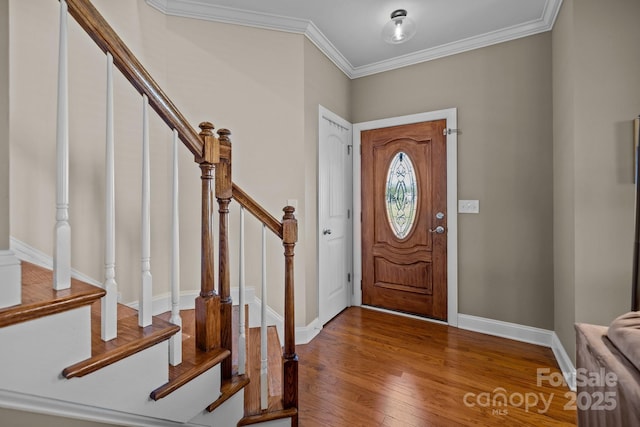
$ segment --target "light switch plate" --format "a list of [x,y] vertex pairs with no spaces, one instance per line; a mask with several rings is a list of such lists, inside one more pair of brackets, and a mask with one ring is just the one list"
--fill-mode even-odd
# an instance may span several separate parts
[[459,200],[458,203],[458,212],[461,213],[479,213],[479,200]]

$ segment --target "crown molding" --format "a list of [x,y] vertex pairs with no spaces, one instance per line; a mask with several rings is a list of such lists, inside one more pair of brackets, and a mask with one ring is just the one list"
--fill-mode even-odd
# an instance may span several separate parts
[[542,16],[536,20],[447,44],[355,68],[310,20],[287,17],[278,15],[213,5],[195,0],[144,0],[151,6],[167,15],[198,19],[294,33],[303,34],[341,70],[350,78],[353,79],[396,69],[512,40],[552,30],[563,0],[547,0]]
[[309,24],[309,20],[281,16],[272,14],[250,11],[234,8],[214,5],[193,0],[146,0],[146,3],[167,15],[199,19],[217,22],[234,24],[259,28],[304,34]]
[[311,42],[341,70],[349,77],[353,78],[351,74],[354,68],[350,63],[323,34],[312,21],[308,20],[281,16],[277,15],[213,5],[192,0],[146,0],[146,3],[166,15],[198,19],[216,22],[233,24],[257,28],[281,31],[305,35]]
[[315,25],[312,21],[309,21],[309,25],[305,34],[306,37],[329,59],[342,71],[350,78],[353,79],[353,74],[354,68],[352,65],[342,54],[325,36]]
[[[419,51],[387,60],[352,69],[349,75],[352,78],[356,78],[388,71],[461,53],[533,35],[551,30],[557,14],[557,8],[553,18],[549,23],[543,18],[503,29],[468,38],[451,43]],[[562,0],[549,0],[549,2],[555,2],[560,3]]]

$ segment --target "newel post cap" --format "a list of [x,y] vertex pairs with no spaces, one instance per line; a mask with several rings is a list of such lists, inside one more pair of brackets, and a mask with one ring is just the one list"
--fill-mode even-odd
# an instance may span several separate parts
[[212,123],[206,121],[199,124],[201,131],[199,135],[201,136],[203,143],[203,152],[201,158],[197,160],[198,163],[215,164],[220,163],[220,142],[218,138],[216,138],[213,132],[214,126]]
[[297,220],[294,214],[295,208],[291,206],[287,206],[283,209],[284,213],[283,220],[283,235],[282,239],[284,244],[292,244],[297,242],[298,235],[298,229]]

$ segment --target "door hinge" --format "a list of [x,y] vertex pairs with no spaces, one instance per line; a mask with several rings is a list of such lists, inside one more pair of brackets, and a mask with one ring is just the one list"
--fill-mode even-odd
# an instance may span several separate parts
[[360,221],[362,222],[363,219],[362,212],[361,210]]
[[350,155],[351,155],[351,153],[352,145],[347,145],[347,154]]
[[360,145],[359,148],[360,156],[362,153],[362,145]]
[[351,273],[348,273],[347,278],[348,282],[351,282]]
[[347,219],[350,219],[351,215],[350,209],[348,209],[347,212]]
[[443,129],[443,135],[450,135],[453,133],[457,134],[461,134],[462,133],[461,129],[456,129],[447,128]]
[[362,280],[360,280],[360,287],[362,291]]

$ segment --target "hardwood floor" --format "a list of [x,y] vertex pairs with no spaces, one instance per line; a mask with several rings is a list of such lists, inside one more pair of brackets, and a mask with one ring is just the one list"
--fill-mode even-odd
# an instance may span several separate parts
[[[576,411],[563,408],[570,402],[567,386],[553,387],[546,381],[537,386],[537,368],[550,368],[548,375],[560,372],[550,349],[533,345],[357,307],[351,307],[332,320],[310,344],[297,346],[300,363],[299,423],[301,427],[378,426],[567,426],[576,425]],[[506,396],[506,405],[499,406],[502,396]]]

